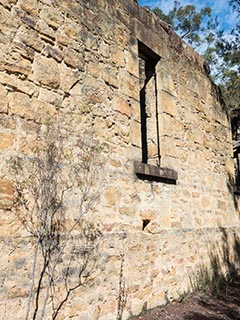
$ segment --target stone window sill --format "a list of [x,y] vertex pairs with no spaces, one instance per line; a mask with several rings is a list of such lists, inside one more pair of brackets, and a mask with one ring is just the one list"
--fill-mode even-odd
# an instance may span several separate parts
[[160,167],[143,163],[139,161],[135,160],[134,163],[134,171],[138,178],[144,180],[161,182],[173,184],[176,184],[178,178],[178,174],[175,170],[167,168]]

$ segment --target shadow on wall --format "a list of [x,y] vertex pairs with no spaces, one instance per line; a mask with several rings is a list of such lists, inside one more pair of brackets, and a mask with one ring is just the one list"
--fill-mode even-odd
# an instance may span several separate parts
[[[196,312],[192,311],[185,315],[183,319],[186,320],[191,320],[195,319],[202,320],[208,319],[212,320],[223,319],[239,319],[240,293],[239,289],[240,279],[240,240],[239,236],[235,233],[230,238],[225,229],[221,228],[222,238],[222,246],[216,243],[213,248],[209,253],[210,262],[210,266],[200,265],[194,273],[190,277],[191,288],[195,291],[205,291],[206,293],[203,299],[199,298],[197,303],[209,314],[206,318],[206,313]],[[219,318],[215,316],[211,317],[211,311],[219,313]]]
[[229,240],[229,236],[224,228],[220,228],[222,235],[222,244],[221,246],[217,243],[213,246],[211,251],[209,251],[210,266],[200,265],[194,273],[190,277],[191,290],[210,290],[213,294],[218,292],[222,285],[227,284],[232,281],[233,278],[239,274],[240,260],[240,238],[234,231],[233,236],[233,240]]
[[232,197],[236,211],[238,212],[239,210],[239,204],[238,202],[240,198],[239,197],[240,194],[238,192],[236,195],[235,189],[236,191],[236,186],[235,179],[231,176],[232,175],[228,173],[227,186],[230,193]]

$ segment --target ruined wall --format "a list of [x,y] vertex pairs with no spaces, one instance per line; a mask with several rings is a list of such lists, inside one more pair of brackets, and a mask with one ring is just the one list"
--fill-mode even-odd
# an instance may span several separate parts
[[[35,144],[36,133],[46,117],[53,117],[59,110],[65,114],[65,119],[80,132],[83,126],[93,128],[98,138],[107,145],[105,157],[104,178],[100,200],[92,215],[102,231],[101,254],[101,271],[91,286],[79,289],[64,308],[59,319],[115,319],[117,311],[117,298],[119,293],[120,253],[124,254],[123,278],[126,284],[127,300],[123,318],[139,313],[144,308],[151,308],[175,298],[189,286],[189,275],[201,265],[209,262],[209,255],[232,249],[237,240],[239,218],[237,199],[233,192],[233,174],[231,135],[228,119],[223,107],[218,89],[213,85],[205,71],[203,59],[178,38],[172,30],[150,13],[139,7],[135,1],[92,0],[88,1],[20,0],[0,0],[0,229],[1,249],[0,276],[1,280],[0,299],[0,312],[4,319],[20,319],[24,315],[31,276],[29,269],[31,258],[31,242],[28,234],[21,229],[11,209],[13,201],[13,187],[8,165],[11,157],[17,154],[28,155]],[[140,105],[140,90],[139,45],[144,45],[143,53],[156,64],[152,76],[156,77],[150,88],[150,98],[146,98],[146,143],[148,162],[140,173],[145,174],[143,179],[137,178],[135,165],[142,161],[142,117]],[[149,176],[149,171],[156,172],[156,176]]]

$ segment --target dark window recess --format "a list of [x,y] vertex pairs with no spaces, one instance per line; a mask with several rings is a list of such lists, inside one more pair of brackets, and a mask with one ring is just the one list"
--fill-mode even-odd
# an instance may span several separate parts
[[232,135],[233,140],[234,142],[239,141],[240,141],[240,110],[236,110],[236,111],[232,113],[231,118]]
[[240,194],[240,117],[239,110],[236,110],[236,112],[232,114],[231,119],[232,132],[233,144],[234,157],[235,175],[235,193]]
[[[142,153],[142,163],[148,163],[150,159],[155,160],[159,166],[160,164],[160,151],[159,130],[158,111],[157,90],[156,67],[157,64],[160,59],[160,57],[147,47],[143,43],[139,42],[139,67],[140,97],[141,123],[141,131]],[[151,154],[149,153],[149,149],[150,149],[156,151]]]
[[[158,55],[149,48],[139,41],[138,44],[139,79],[140,89],[139,95],[140,101],[141,127],[141,137],[142,157],[142,161],[134,161],[134,171],[139,179],[175,184],[178,177],[177,171],[170,169],[161,167],[160,164],[161,159],[160,148],[160,132],[159,123],[158,100],[158,91],[156,71],[156,66],[160,59]],[[146,227],[143,224],[143,229]]]
[[234,157],[235,177],[235,193],[240,194],[240,141],[237,141],[233,143]]

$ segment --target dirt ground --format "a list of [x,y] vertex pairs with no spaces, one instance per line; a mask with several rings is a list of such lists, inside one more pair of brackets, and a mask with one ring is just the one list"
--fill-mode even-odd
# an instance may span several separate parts
[[186,297],[180,302],[174,302],[164,307],[156,308],[141,315],[140,316],[131,318],[131,320],[231,320],[240,320],[240,277],[236,277],[231,283],[222,286],[221,290],[216,294],[211,294],[204,292],[196,292],[191,294]]

